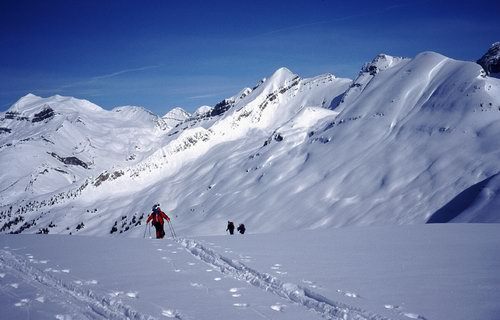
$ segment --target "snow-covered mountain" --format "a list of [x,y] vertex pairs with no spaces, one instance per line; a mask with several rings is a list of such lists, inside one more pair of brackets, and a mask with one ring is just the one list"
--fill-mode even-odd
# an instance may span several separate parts
[[380,55],[364,66],[355,80],[337,78],[330,74],[304,79],[283,67],[251,89],[247,88],[212,107],[202,107],[191,115],[176,108],[161,119],[141,108],[127,107],[106,111],[86,101],[63,97],[38,98],[29,94],[0,116],[0,156],[3,166],[1,184],[0,232],[35,232],[97,234],[122,232],[136,237],[141,232],[138,228],[153,203],[160,202],[163,209],[172,215],[179,231],[185,234],[223,234],[227,220],[246,223],[250,232],[325,228],[348,225],[398,224],[457,221],[498,222],[500,218],[496,212],[500,148],[500,80],[486,75],[482,67],[473,62],[458,61],[432,52],[424,52],[411,59]]
[[179,124],[185,121],[191,117],[191,115],[183,109],[179,107],[175,107],[162,117],[162,119],[165,123],[168,129],[172,129],[173,128]]
[[0,197],[2,204],[29,199],[38,195],[46,195],[79,182],[90,176],[94,176],[112,167],[138,162],[161,146],[160,142],[167,126],[163,119],[140,107],[120,107],[107,111],[90,102],[69,97],[56,96],[43,98],[28,94],[17,102],[0,117],[0,158],[3,165],[0,182]]

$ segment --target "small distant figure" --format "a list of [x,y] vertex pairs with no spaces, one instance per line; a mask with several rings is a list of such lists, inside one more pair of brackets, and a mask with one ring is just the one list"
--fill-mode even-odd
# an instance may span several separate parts
[[244,224],[240,224],[237,229],[237,231],[238,231],[242,234],[244,234],[246,229],[245,228]]
[[235,227],[233,222],[232,221],[228,221],[228,223],[226,231],[230,231],[229,232],[232,236],[234,233],[234,231]]
[[149,223],[149,221],[152,221],[152,225],[155,227],[156,231],[156,237],[157,239],[161,239],[165,236],[164,225],[164,219],[170,222],[170,218],[162,211],[161,210],[159,204],[155,204],[152,209],[152,213],[148,216],[146,223]]

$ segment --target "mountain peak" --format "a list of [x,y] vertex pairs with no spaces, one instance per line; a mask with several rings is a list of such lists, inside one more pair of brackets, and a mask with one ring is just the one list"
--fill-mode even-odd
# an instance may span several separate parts
[[273,73],[273,75],[266,81],[270,81],[277,80],[277,81],[290,79],[296,77],[296,74],[295,74],[287,68],[286,67],[282,67],[278,69]]
[[201,117],[210,114],[210,113],[213,109],[213,107],[212,106],[204,105],[199,107],[198,107],[193,114],[193,117]]
[[174,108],[167,112],[162,118],[182,120],[185,120],[190,117],[190,114],[180,107],[174,107]]
[[362,68],[361,72],[367,72],[373,75],[379,72],[380,71],[385,70],[393,66],[405,58],[399,57],[395,57],[382,53],[376,56],[370,63],[365,63],[365,64]]
[[299,76],[295,74],[286,67],[281,67],[274,72],[269,78],[265,78],[252,90],[254,90],[260,93],[263,92],[270,92],[275,90],[281,87],[287,83],[298,77]]
[[191,115],[182,108],[180,107],[175,107],[165,114],[162,118],[162,120],[166,123],[167,127],[172,128],[181,123],[185,121],[191,117]]
[[20,98],[20,100],[27,99],[35,99],[42,98],[34,94],[30,93],[29,93],[24,96]]
[[31,103],[42,98],[31,93],[29,93],[19,99],[11,108],[16,109],[17,109],[29,103]]

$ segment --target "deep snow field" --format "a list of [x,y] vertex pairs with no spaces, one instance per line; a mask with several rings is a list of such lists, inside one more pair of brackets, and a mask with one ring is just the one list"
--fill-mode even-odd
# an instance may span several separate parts
[[316,319],[498,319],[500,312],[500,224],[430,224],[418,225],[375,227],[348,227],[329,230],[199,237],[157,240],[149,238],[149,232],[141,225],[135,233],[147,238],[105,237],[54,235],[0,235],[0,291],[1,319]]

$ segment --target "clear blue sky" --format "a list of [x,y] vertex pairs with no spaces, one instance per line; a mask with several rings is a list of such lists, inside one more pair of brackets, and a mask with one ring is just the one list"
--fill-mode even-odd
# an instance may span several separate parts
[[411,57],[423,51],[435,51],[455,59],[478,60],[493,42],[500,41],[500,1],[391,1],[292,1],[181,1],[154,0],[142,1],[58,1],[52,0],[38,1],[4,0],[0,2],[0,111],[4,111],[20,97],[30,92],[44,97],[58,94],[87,99],[105,108],[123,105],[143,106],[160,115],[178,105],[191,112],[201,105],[212,105],[271,74],[284,65],[303,78],[329,72],[341,77],[354,78],[362,65],[379,53]]

